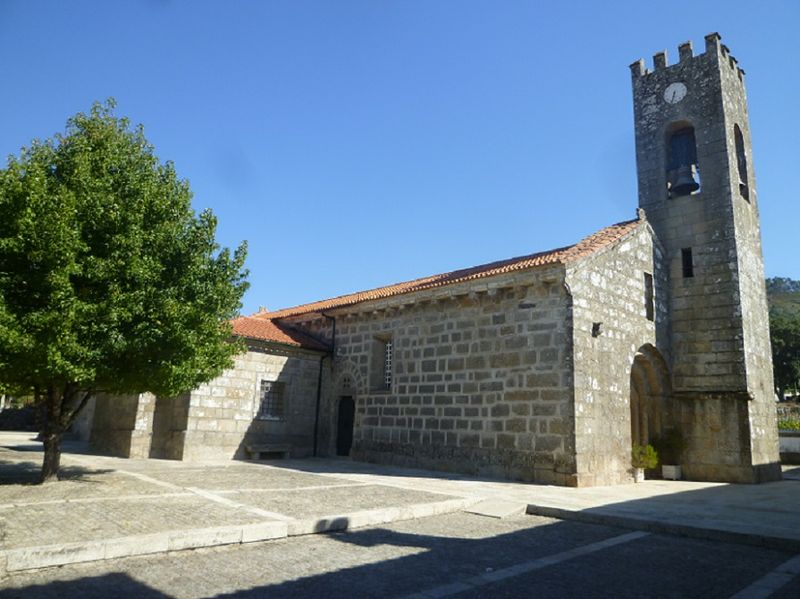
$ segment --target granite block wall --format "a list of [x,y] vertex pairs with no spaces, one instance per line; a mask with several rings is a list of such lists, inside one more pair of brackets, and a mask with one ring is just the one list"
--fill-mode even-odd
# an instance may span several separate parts
[[[632,481],[631,452],[631,369],[636,353],[647,345],[666,354],[668,307],[667,279],[663,269],[663,255],[648,224],[643,224],[618,243],[580,261],[567,269],[566,282],[571,291],[573,328],[576,459],[577,484],[581,486],[616,484]],[[654,276],[654,312],[652,321],[647,318],[644,272]]]
[[[313,434],[320,358],[319,354],[277,347],[251,347],[248,352],[237,357],[234,368],[226,371],[219,377],[189,393],[187,420],[184,436],[182,460],[197,460],[247,458],[246,446],[262,444],[289,444],[293,458],[311,455],[313,447]],[[283,383],[283,416],[279,418],[258,419],[261,380]]]
[[[499,476],[546,483],[575,484],[571,383],[572,379],[571,346],[568,296],[563,284],[563,266],[554,266],[469,284],[455,285],[335,312],[336,326],[334,379],[327,400],[330,453],[335,449],[337,399],[342,395],[353,395],[356,400],[355,435],[351,454],[357,459],[403,465]],[[383,346],[391,339],[393,351],[391,386],[383,387]],[[332,337],[330,319],[311,319],[301,324],[316,334]]]

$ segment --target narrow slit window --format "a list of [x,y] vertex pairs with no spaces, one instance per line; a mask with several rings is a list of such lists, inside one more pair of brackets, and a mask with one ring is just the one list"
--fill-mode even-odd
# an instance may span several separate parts
[[645,272],[644,275],[645,303],[645,308],[646,318],[651,321],[653,321],[655,308],[654,301],[654,290],[653,275]]
[[392,338],[387,335],[373,337],[370,362],[369,386],[372,391],[379,392],[384,392],[391,391],[393,379],[393,373],[395,357],[394,352],[394,346]]
[[691,248],[684,248],[681,250],[682,258],[682,270],[684,278],[690,278],[694,276],[694,268],[692,250]]
[[393,349],[393,345],[391,340],[387,340],[385,343],[384,370],[383,382],[385,390],[390,390],[392,382],[392,371]]
[[739,180],[738,186],[739,186],[740,195],[749,201],[749,192],[747,166],[747,159],[745,151],[743,135],[737,123],[734,127],[734,134],[738,176]]

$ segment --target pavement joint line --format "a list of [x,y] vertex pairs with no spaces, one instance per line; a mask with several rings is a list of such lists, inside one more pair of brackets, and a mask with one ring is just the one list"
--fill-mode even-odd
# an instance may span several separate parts
[[781,564],[776,568],[761,578],[757,580],[731,597],[731,599],[765,599],[771,595],[776,591],[790,582],[795,576],[800,575],[800,555],[797,555]]
[[[420,491],[419,483],[410,481],[405,483],[393,481],[396,477],[387,477],[383,475],[364,474],[354,473],[339,473],[315,472],[316,475],[343,479],[369,486],[382,486],[398,488],[404,490],[413,490]],[[463,491],[441,491],[426,488],[424,492],[432,494],[436,494],[451,497],[461,497],[463,498],[475,496],[473,492]],[[278,467],[266,465],[266,467],[297,472],[306,473],[304,471],[289,467]],[[379,479],[374,482],[363,482],[363,476],[367,476]],[[391,478],[391,481],[386,481],[385,478]]]
[[665,534],[761,547],[790,552],[800,552],[800,538],[753,533],[715,528],[710,524],[694,525],[671,521],[660,521],[645,517],[615,515],[598,508],[593,508],[581,510],[560,508],[533,504],[529,504],[525,513],[564,520],[570,520],[587,523],[614,526],[653,533]]
[[367,486],[372,486],[372,483],[346,483],[344,484],[322,485],[317,485],[297,487],[267,488],[247,488],[225,489],[208,489],[208,491],[217,494],[222,495],[244,493],[260,493],[279,492],[308,491],[341,488],[353,488]]
[[278,513],[265,510],[234,501],[202,489],[191,487],[187,487],[188,490],[199,496],[214,502],[239,510],[243,510],[269,519],[287,522],[293,522],[297,519]]
[[175,490],[181,490],[185,488],[171,483],[170,483],[136,472],[121,469],[116,471],[138,479],[153,484],[167,488]]
[[0,580],[9,573],[82,563],[207,547],[264,541],[287,537],[287,523],[272,521],[184,530],[175,530],[156,533],[149,533],[95,540],[0,550],[0,562],[5,570],[0,570]]
[[27,502],[0,504],[0,510],[3,510],[43,505],[50,505],[80,503],[98,503],[98,502],[134,500],[191,496],[191,492],[187,490],[178,492],[168,493],[160,493],[129,495],[109,496],[101,496],[77,498],[69,498],[32,502]]
[[458,594],[466,591],[475,590],[480,587],[499,582],[583,556],[646,537],[650,533],[637,531],[620,535],[558,553],[517,564],[497,570],[489,571],[480,575],[423,590],[407,596],[406,599],[425,599],[446,597]]

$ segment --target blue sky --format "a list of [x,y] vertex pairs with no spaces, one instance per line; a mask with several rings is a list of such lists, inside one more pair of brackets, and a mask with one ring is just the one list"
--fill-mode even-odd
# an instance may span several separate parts
[[48,137],[62,130],[68,117],[112,95],[118,102],[117,113],[143,125],[160,158],[173,161],[179,174],[190,181],[197,210],[210,207],[219,218],[218,240],[226,247],[249,241],[250,288],[242,311],[249,314],[262,305],[274,309],[568,244],[600,228],[635,215],[636,187],[629,63],[665,48],[674,62],[678,44],[690,39],[701,53],[705,34],[718,30],[746,72],[767,275],[800,278],[797,244],[800,204],[796,175],[800,162],[799,74],[797,68],[800,3],[795,0],[686,2],[380,1],[72,1],[0,0],[0,56],[4,57],[0,103],[0,156],[15,154],[34,137]]

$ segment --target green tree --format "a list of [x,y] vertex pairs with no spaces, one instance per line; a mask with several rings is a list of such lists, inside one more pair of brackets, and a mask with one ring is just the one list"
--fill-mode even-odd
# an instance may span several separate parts
[[167,396],[192,388],[218,375],[242,348],[231,339],[229,320],[237,314],[246,286],[245,243],[233,252],[215,243],[216,219],[209,210],[198,215],[192,210],[189,184],[178,177],[171,162],[160,163],[140,126],[133,128],[127,119],[114,116],[114,101],[110,100],[68,120],[65,133],[22,149],[0,172],[0,380],[17,389],[27,389],[43,407],[41,429],[44,446],[42,481],[58,476],[61,437],[90,396],[100,391],[115,394],[149,392]]
[[797,389],[800,382],[800,313],[791,311],[771,310],[770,315],[770,328],[775,385],[779,398],[782,400],[787,389]]

